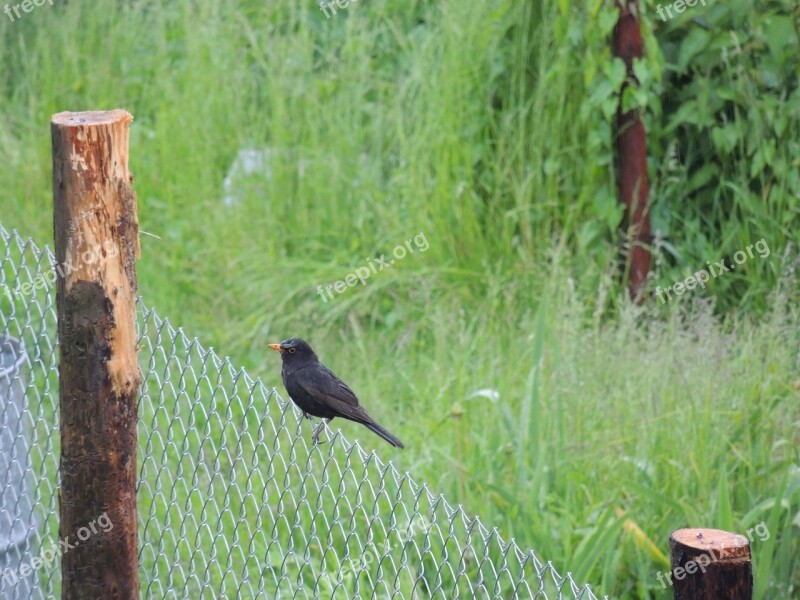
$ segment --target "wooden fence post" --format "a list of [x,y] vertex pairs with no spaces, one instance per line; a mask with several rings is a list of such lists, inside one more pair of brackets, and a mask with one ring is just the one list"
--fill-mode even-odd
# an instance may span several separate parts
[[716,529],[679,529],[670,536],[671,564],[672,569],[671,576],[675,600],[751,600],[753,588],[751,554],[748,538],[743,536]]
[[136,493],[137,403],[140,380],[137,357],[135,315],[136,288],[135,260],[139,255],[137,210],[128,167],[128,148],[131,114],[121,110],[105,112],[57,113],[51,120],[53,163],[54,226],[57,285],[61,435],[60,536],[62,557],[62,599],[139,599]]
[[639,0],[616,0],[620,15],[615,27],[613,44],[614,56],[623,59],[627,69],[627,79],[620,91],[620,101],[615,121],[615,138],[617,153],[619,186],[621,199],[625,206],[625,222],[629,253],[627,262],[630,297],[638,303],[643,302],[643,295],[650,271],[651,257],[650,253],[651,231],[649,208],[649,182],[647,170],[647,156],[646,133],[641,114],[638,110],[623,111],[622,99],[628,86],[638,84],[633,69],[633,61],[643,56],[644,44],[639,21]]

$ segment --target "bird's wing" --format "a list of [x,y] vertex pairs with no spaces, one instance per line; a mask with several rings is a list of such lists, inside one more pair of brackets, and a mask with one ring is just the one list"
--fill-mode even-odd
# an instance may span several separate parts
[[371,418],[359,404],[358,399],[353,391],[340,379],[324,365],[318,364],[313,367],[318,370],[309,376],[301,371],[296,378],[296,384],[310,396],[334,409],[344,417],[359,422],[372,422]]

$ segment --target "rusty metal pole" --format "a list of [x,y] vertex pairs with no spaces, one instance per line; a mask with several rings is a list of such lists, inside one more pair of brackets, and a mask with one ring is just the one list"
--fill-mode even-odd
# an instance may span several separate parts
[[679,529],[670,536],[671,564],[672,569],[671,576],[675,600],[751,600],[753,589],[753,579],[750,547],[748,538],[743,536],[716,529]]
[[136,494],[137,402],[140,380],[137,357],[135,316],[136,288],[135,260],[139,255],[137,209],[128,166],[128,146],[131,115],[123,110],[104,112],[58,113],[51,120],[53,165],[54,223],[57,287],[61,437],[60,538],[62,542],[62,599],[74,600],[93,598],[139,600]]
[[651,231],[648,199],[649,193],[649,183],[647,171],[647,152],[645,127],[638,109],[623,112],[622,99],[625,89],[631,85],[638,85],[633,69],[633,60],[643,56],[643,42],[639,20],[639,0],[616,0],[620,15],[615,27],[613,46],[614,56],[623,59],[627,69],[627,79],[620,93],[620,102],[616,117],[615,139],[617,152],[619,185],[621,199],[625,206],[625,225],[629,247],[627,267],[630,295],[637,303],[641,303],[651,264],[650,246],[651,240]]

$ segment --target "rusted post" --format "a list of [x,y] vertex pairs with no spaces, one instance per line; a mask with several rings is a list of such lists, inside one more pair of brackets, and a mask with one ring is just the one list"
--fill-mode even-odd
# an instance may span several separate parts
[[638,110],[631,110],[623,113],[622,100],[626,88],[630,85],[638,85],[633,69],[633,60],[643,56],[643,42],[639,20],[639,0],[616,0],[620,15],[614,31],[614,56],[622,59],[627,67],[627,79],[620,93],[620,102],[616,117],[615,139],[617,152],[618,172],[621,199],[625,206],[625,226],[630,249],[627,263],[630,295],[638,303],[643,302],[643,293],[650,269],[651,259],[650,251],[651,233],[648,197],[649,193],[649,183],[647,171],[647,152],[645,127]]
[[672,569],[671,576],[675,600],[752,600],[753,582],[751,556],[748,538],[743,536],[716,529],[679,529],[670,536],[671,564]]
[[137,284],[134,263],[139,254],[136,202],[128,169],[129,130],[132,117],[125,110],[106,112],[58,113],[51,118],[53,165],[54,225],[57,283],[61,439],[60,538],[62,542],[62,599],[102,598],[139,600],[136,497],[137,401],[140,382],[136,347],[135,302]]

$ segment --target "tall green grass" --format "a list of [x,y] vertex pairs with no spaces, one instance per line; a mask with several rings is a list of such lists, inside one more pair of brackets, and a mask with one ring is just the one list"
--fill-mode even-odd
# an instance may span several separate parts
[[[676,212],[681,207],[680,182],[654,185],[657,223],[671,223],[655,275],[669,283],[754,235],[770,240],[771,258],[737,277],[721,304],[737,306],[742,285],[759,291],[761,315],[715,313],[699,295],[659,309],[630,308],[616,280],[616,205],[611,133],[604,110],[617,101],[602,83],[612,78],[607,38],[614,21],[610,5],[595,0],[578,9],[566,3],[358,1],[329,21],[313,3],[237,1],[215,3],[198,0],[114,2],[41,6],[14,24],[0,18],[0,216],[4,224],[44,242],[52,237],[48,120],[54,111],[126,108],[135,115],[130,152],[143,232],[139,287],[151,306],[277,386],[279,363],[263,344],[298,334],[312,342],[323,360],[349,381],[377,419],[391,425],[408,447],[395,457],[399,465],[576,576],[619,598],[670,597],[657,582],[669,531],[682,526],[729,526],[740,531],[765,520],[772,537],[753,546],[760,597],[786,597],[797,583],[798,393],[797,283],[790,275],[794,251],[783,251],[797,207],[786,186],[779,186],[781,214],[768,217],[750,195],[717,193],[718,207],[741,215],[735,227],[700,236],[701,216],[684,228],[663,214],[665,197]],[[422,231],[431,245],[327,303],[316,291]],[[224,175],[242,147],[275,149],[271,177],[249,180],[236,206],[222,204]],[[647,66],[655,80],[671,55],[655,46],[662,26],[645,21],[650,48]],[[654,127],[653,170],[659,173],[675,131]],[[383,448],[349,424],[341,425],[348,435]],[[748,170],[746,156],[737,158],[738,177]],[[498,392],[496,401],[474,392],[488,388]],[[650,119],[666,111],[651,107]]]

